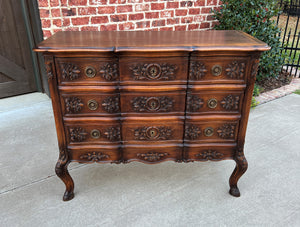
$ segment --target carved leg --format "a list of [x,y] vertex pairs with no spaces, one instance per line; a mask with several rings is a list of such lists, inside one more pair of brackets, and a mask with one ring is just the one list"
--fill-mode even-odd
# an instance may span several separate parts
[[235,158],[236,166],[229,180],[230,188],[230,189],[229,193],[234,196],[237,197],[241,196],[240,195],[240,192],[237,186],[237,183],[241,176],[246,172],[248,165],[248,163],[244,155],[243,149],[238,149],[236,153]]
[[60,154],[59,159],[56,165],[55,170],[56,173],[59,178],[63,181],[66,186],[66,190],[63,197],[63,201],[68,201],[74,198],[74,184],[73,180],[70,175],[67,168],[69,163],[67,160],[67,151],[62,149],[61,151],[60,149]]

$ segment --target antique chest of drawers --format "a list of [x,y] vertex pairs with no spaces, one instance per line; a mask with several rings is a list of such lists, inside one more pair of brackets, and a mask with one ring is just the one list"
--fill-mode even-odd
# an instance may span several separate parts
[[165,31],[157,32],[143,31],[115,32],[60,32],[39,44],[35,51],[43,52],[51,95],[59,145],[59,157],[55,170],[67,187],[62,200],[69,200],[73,198],[74,183],[67,169],[68,164],[73,161],[84,163],[127,163],[133,161],[138,161],[150,164],[166,161],[185,162],[204,161],[235,160],[236,166],[230,178],[230,194],[234,196],[241,195],[236,183],[247,168],[247,162],[245,158],[243,148],[253,89],[261,52],[270,49],[266,44],[244,33],[237,31],[188,31],[177,32]]

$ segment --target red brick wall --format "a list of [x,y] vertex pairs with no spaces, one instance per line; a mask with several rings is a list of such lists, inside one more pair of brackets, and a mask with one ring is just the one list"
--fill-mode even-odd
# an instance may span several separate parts
[[64,31],[69,30],[80,31],[91,30],[95,31],[112,30],[202,30],[211,29],[215,22],[211,15],[211,10],[220,6],[221,0],[193,0],[189,1],[167,0],[38,0],[43,31],[45,39],[49,37],[58,31]]

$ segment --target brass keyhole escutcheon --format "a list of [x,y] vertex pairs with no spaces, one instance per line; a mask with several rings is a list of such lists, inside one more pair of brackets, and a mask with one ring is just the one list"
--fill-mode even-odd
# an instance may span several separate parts
[[207,103],[208,107],[212,109],[216,108],[217,106],[217,99],[213,98],[212,98],[208,100]]
[[153,79],[155,79],[159,77],[161,73],[161,68],[159,64],[149,64],[147,68],[146,69],[147,74],[148,78]]
[[94,67],[90,66],[89,66],[87,67],[86,67],[85,71],[85,75],[90,78],[91,78],[95,77],[96,73],[96,71]]
[[212,136],[214,133],[214,129],[211,127],[207,127],[209,128],[205,128],[204,131],[204,135],[208,137]]
[[214,65],[212,68],[212,72],[213,76],[217,76],[221,75],[222,71],[222,67],[219,65]]
[[95,100],[89,100],[87,104],[88,108],[91,110],[96,110],[98,107],[98,102]]
[[155,98],[156,97],[152,97],[148,99],[146,103],[146,105],[148,110],[153,111],[158,110],[160,108],[160,104],[159,99]]
[[154,67],[153,66],[150,70],[150,72],[151,76],[155,76],[157,73],[157,69]]
[[150,127],[152,128],[148,128],[147,132],[147,136],[151,139],[154,140],[152,139],[156,139],[159,135],[158,129],[154,127]]
[[101,135],[99,130],[95,129],[93,130],[92,130],[90,134],[92,135],[90,136],[94,139],[96,139],[100,138],[100,134]]

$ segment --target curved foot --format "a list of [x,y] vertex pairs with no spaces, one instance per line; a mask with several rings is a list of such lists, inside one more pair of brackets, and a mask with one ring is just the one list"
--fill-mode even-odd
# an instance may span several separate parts
[[63,198],[63,201],[68,201],[73,199],[74,197],[74,192],[72,191],[65,191]]
[[244,155],[243,149],[238,149],[235,155],[235,158],[236,166],[229,180],[230,188],[229,192],[232,196],[239,197],[240,197],[240,192],[237,186],[237,183],[240,178],[246,171],[248,167],[248,163]]

